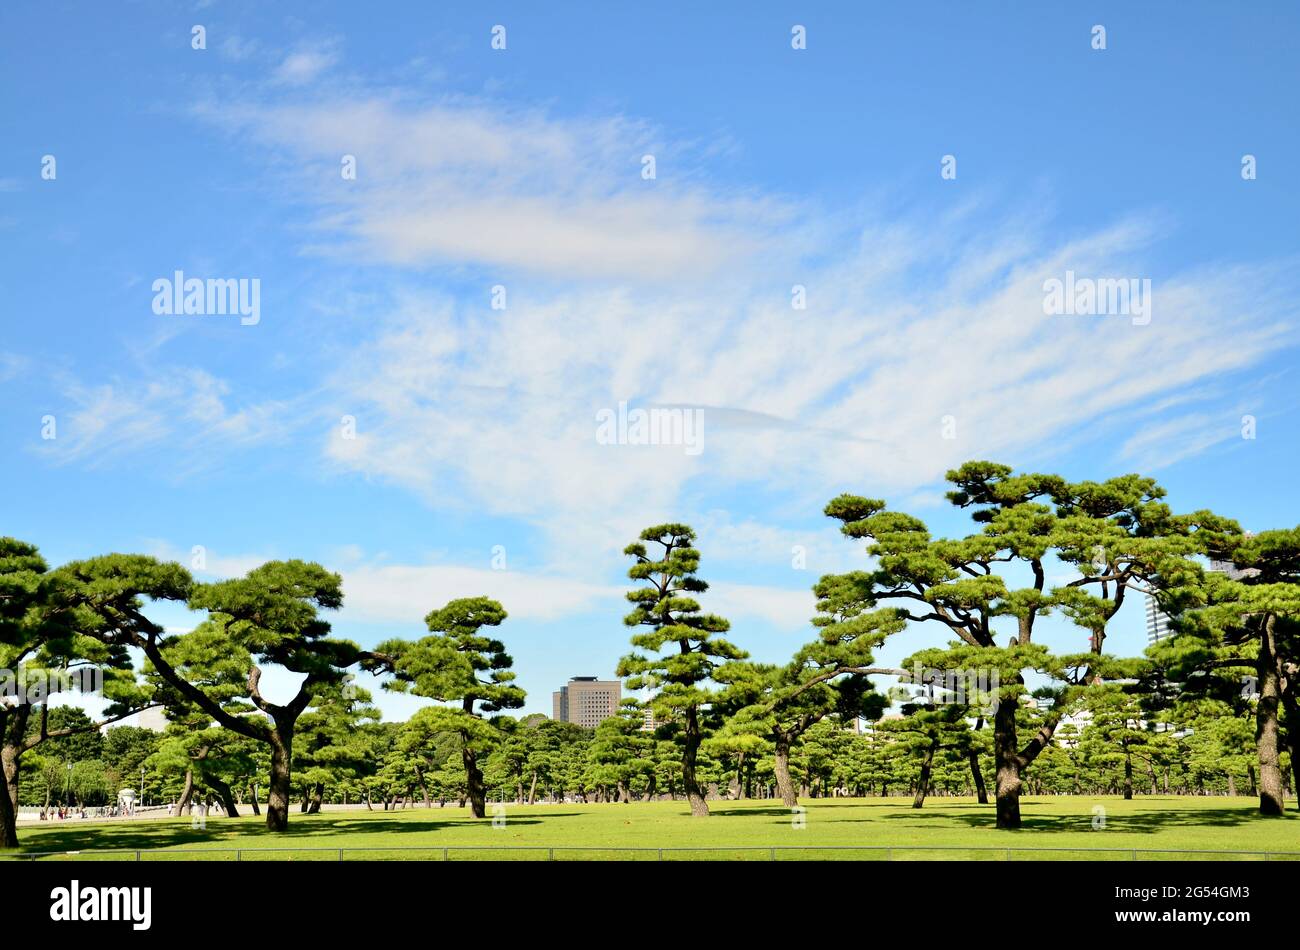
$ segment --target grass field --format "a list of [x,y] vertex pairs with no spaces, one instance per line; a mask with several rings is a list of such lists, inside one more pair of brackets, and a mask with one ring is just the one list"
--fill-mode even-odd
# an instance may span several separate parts
[[[1255,798],[1139,797],[1129,803],[1117,798],[1030,797],[1022,801],[1023,830],[1012,832],[995,830],[993,809],[966,799],[932,799],[918,812],[904,799],[838,799],[805,801],[804,828],[795,828],[790,811],[770,802],[713,802],[710,818],[691,819],[684,803],[506,806],[504,827],[469,817],[466,809],[410,808],[393,812],[346,811],[310,816],[293,813],[288,834],[268,834],[260,817],[209,818],[205,829],[191,829],[189,819],[26,826],[21,832],[24,853],[80,851],[77,860],[93,860],[95,849],[183,849],[183,853],[142,853],[141,860],[236,860],[268,860],[340,860],[382,859],[443,860],[481,859],[596,859],[661,860],[684,859],[1016,860],[1034,858],[1116,860],[1145,860],[1187,860],[1198,856],[1153,854],[1161,849],[1231,851],[1237,854],[1200,856],[1262,860],[1271,851],[1271,859],[1300,859],[1300,817],[1293,811],[1281,819],[1260,819]],[[874,850],[821,852],[770,850],[813,846],[862,847]],[[1093,830],[1095,806],[1105,808],[1105,829]],[[1008,849],[1116,849],[1111,851],[1012,851]],[[134,853],[100,857],[135,861]],[[937,847],[955,849],[944,853],[921,850]],[[291,849],[259,854],[265,848]],[[524,846],[536,851],[508,851]]]

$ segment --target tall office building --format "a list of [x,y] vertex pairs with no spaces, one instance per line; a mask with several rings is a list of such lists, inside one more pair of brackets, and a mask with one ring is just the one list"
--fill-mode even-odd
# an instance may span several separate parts
[[647,732],[654,732],[660,724],[656,719],[652,708],[647,704],[643,710],[643,722],[640,731]]
[[621,680],[602,681],[594,677],[572,677],[568,683],[553,694],[553,719],[577,724],[586,728],[594,729],[603,721],[617,713],[621,697]]
[[[1146,619],[1148,642],[1152,644],[1171,636],[1172,632],[1169,628],[1170,618],[1157,606],[1156,599],[1147,594],[1146,601]],[[1256,568],[1239,569],[1230,561],[1211,559],[1209,563],[1209,571],[1221,574],[1234,581],[1246,580],[1259,574]],[[1254,536],[1251,531],[1243,534],[1248,538]]]
[[1146,595],[1146,622],[1148,643],[1153,644],[1170,636],[1172,632],[1169,628],[1170,618],[1159,607],[1154,597]]

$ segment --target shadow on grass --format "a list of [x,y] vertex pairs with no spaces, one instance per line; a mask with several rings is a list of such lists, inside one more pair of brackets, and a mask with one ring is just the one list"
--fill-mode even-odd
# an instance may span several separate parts
[[[1106,814],[1106,830],[1142,834],[1154,834],[1175,828],[1198,827],[1232,828],[1264,822],[1276,822],[1279,829],[1295,827],[1296,813],[1292,812],[1280,817],[1261,816],[1254,808],[1240,807],[1154,807],[1149,810]],[[1054,815],[1036,815],[1031,812],[1035,803],[1022,803],[1022,818],[1021,831],[1069,832],[1090,829],[1093,818],[1091,808],[1074,814]],[[984,815],[951,815],[950,819],[974,828],[995,827],[995,816],[992,811]]]
[[[800,799],[800,805],[820,811],[820,819],[850,824],[865,824],[895,828],[934,829],[950,822],[977,829],[996,829],[996,815],[993,803],[931,800],[921,809],[913,809],[905,798],[870,800]],[[1289,811],[1280,817],[1262,817],[1248,799],[1236,807],[1187,807],[1156,800],[1125,803],[1145,808],[1135,811],[1108,809],[1106,828],[1111,831],[1139,834],[1156,834],[1175,828],[1215,827],[1231,828],[1268,822],[1288,831],[1300,824],[1300,813]],[[1056,804],[1060,799],[1022,800],[1022,832],[1074,832],[1091,830],[1094,805],[1106,805],[1105,801],[1088,800],[1078,811],[1067,814],[1034,814],[1035,808]],[[772,824],[784,824],[790,820],[791,810],[785,807],[750,807],[729,802],[724,805],[710,803],[712,814],[722,817],[759,816],[772,819]],[[888,809],[892,814],[834,815],[835,806]]]
[[[283,832],[268,831],[261,818],[213,819],[205,830],[190,828],[188,819],[177,819],[171,822],[90,825],[77,828],[41,829],[38,835],[24,835],[20,828],[21,847],[18,851],[0,852],[0,861],[25,854],[48,852],[111,850],[147,850],[167,848],[209,848],[213,850],[257,849],[274,847],[292,848],[296,839],[326,839],[337,836],[428,834],[455,827],[461,829],[478,824],[489,824],[492,819],[372,818],[348,818],[325,815],[291,817],[288,829]],[[509,816],[509,825],[537,825],[554,818],[575,817],[573,812],[556,812],[536,817]],[[302,848],[327,847],[322,841],[303,840]],[[355,844],[346,846],[351,849],[376,850],[379,845]]]
[[[886,799],[816,798],[800,798],[798,805],[806,809],[815,809],[825,814],[826,810],[876,808],[899,813],[898,818],[911,814],[923,814],[926,810],[912,810],[910,796],[905,798],[900,796]],[[709,801],[710,814],[722,817],[739,817],[754,816],[777,817],[789,820],[792,808],[783,805],[761,804],[746,804],[744,800]],[[928,806],[929,813],[934,814],[953,809],[965,809],[992,814],[993,804],[980,804],[974,801],[959,801],[937,800]],[[887,819],[878,814],[863,818],[834,818],[832,820],[878,822]]]
[[[791,808],[783,806],[746,807],[742,806],[738,807],[733,803],[724,804],[716,802],[709,802],[710,816],[726,817],[766,816],[783,818],[788,821],[791,816]],[[689,814],[688,810],[683,814]]]

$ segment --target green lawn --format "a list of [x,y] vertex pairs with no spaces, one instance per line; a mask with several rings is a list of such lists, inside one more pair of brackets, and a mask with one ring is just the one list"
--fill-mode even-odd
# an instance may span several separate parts
[[[112,823],[80,822],[20,828],[24,852],[81,851],[78,860],[94,859],[93,849],[200,849],[205,853],[143,854],[141,860],[235,860],[234,849],[291,848],[274,854],[243,850],[240,860],[338,860],[342,848],[345,860],[388,858],[442,860],[446,848],[452,860],[519,858],[545,860],[554,847],[556,860],[603,858],[658,860],[663,847],[663,860],[711,858],[770,860],[772,847],[847,846],[882,849],[838,852],[778,851],[777,859],[924,859],[995,860],[1041,858],[1088,858],[1110,860],[1142,860],[1181,860],[1198,857],[1149,853],[1160,849],[1232,851],[1236,854],[1204,856],[1263,860],[1245,852],[1298,852],[1290,858],[1300,861],[1300,818],[1294,810],[1278,820],[1258,817],[1255,798],[1139,797],[1133,801],[1100,797],[1027,798],[1021,802],[1025,828],[1010,833],[993,829],[993,809],[968,799],[930,799],[922,810],[912,810],[907,799],[855,799],[807,800],[803,828],[794,828],[790,811],[770,802],[714,802],[710,818],[692,819],[682,802],[587,805],[505,806],[505,827],[469,818],[465,809],[411,808],[394,812],[349,811],[310,816],[293,813],[288,834],[268,834],[260,818],[209,818],[206,830],[191,830],[188,818]],[[1105,830],[1093,830],[1093,808],[1105,807]],[[1118,849],[1113,852],[1011,851],[1005,849]],[[459,848],[500,849],[533,846],[540,851],[455,850]],[[997,850],[927,852],[924,847]],[[617,848],[645,848],[644,852],[618,852]],[[413,849],[384,853],[381,848]],[[134,853],[112,858],[134,860]]]

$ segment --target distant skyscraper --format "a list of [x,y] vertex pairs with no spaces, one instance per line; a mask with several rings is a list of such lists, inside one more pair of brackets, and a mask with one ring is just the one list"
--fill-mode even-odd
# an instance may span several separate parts
[[1146,622],[1148,643],[1153,644],[1170,636],[1172,632],[1169,627],[1170,617],[1160,609],[1154,596],[1146,595]]
[[572,677],[568,683],[553,694],[553,719],[563,721],[594,729],[603,721],[617,713],[621,697],[621,680],[601,681],[594,677]]
[[659,724],[655,718],[653,710],[647,703],[643,710],[643,722],[640,731],[647,732],[654,732],[657,728]]
[[[1160,609],[1154,597],[1146,596],[1146,620],[1148,641],[1151,645],[1170,636],[1174,633],[1169,626],[1171,618]],[[1211,559],[1209,563],[1209,571],[1226,576],[1229,580],[1238,581],[1250,578],[1260,573],[1256,568],[1238,569],[1232,561]],[[1253,532],[1245,532],[1244,536],[1248,538],[1253,537]]]

